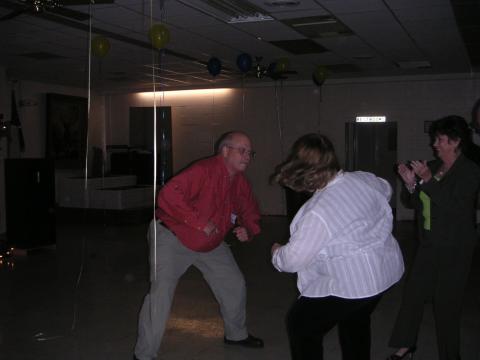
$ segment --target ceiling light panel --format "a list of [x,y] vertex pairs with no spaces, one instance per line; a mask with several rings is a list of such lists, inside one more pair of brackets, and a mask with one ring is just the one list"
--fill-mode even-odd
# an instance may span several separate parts
[[188,0],[190,1],[182,0],[176,0],[183,4],[187,4],[192,7],[197,9],[208,15],[219,18],[226,22],[228,22],[235,18],[244,17],[248,17],[260,15],[269,15],[263,13],[262,9],[248,1],[244,0]]
[[[258,7],[263,9],[270,13],[274,13],[288,11],[311,10],[315,9],[320,7],[315,0],[302,0],[298,1],[282,0],[248,0],[253,4]],[[274,5],[271,3],[275,3]]]

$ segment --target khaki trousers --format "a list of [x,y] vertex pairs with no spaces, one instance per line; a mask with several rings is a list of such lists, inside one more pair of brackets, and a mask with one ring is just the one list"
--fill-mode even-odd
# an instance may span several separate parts
[[[192,264],[202,272],[220,306],[220,311],[223,318],[225,337],[231,340],[241,340],[248,336],[246,325],[246,290],[244,278],[229,248],[223,243],[215,249],[208,252],[195,252],[185,247],[172,232],[161,225],[159,221],[152,221],[147,236],[150,248],[151,287],[145,298],[139,315],[138,336],[135,348],[135,356],[141,360],[155,359],[158,352],[168,319],[176,286],[179,279]],[[155,245],[155,230],[156,232],[156,249]]]

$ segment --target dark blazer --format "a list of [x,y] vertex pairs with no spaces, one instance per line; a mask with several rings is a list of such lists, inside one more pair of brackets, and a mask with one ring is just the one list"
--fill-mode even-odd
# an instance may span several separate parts
[[[437,255],[438,264],[442,266],[449,266],[453,280],[454,276],[466,276],[470,267],[471,259],[477,238],[476,227],[476,209],[477,195],[480,185],[480,167],[461,154],[453,165],[439,182],[433,178],[427,183],[417,186],[413,194],[409,194],[406,190],[402,191],[402,199],[407,207],[413,207],[416,211],[420,247],[430,247]],[[431,221],[430,226],[431,230],[426,232],[423,228],[422,204],[419,198],[420,190],[430,196],[430,215]],[[441,166],[441,160],[435,160],[427,164],[434,175]]]
[[[413,194],[402,190],[402,199],[415,208],[417,217],[419,242],[415,256],[408,273],[405,285],[403,301],[390,340],[390,345],[395,347],[414,346],[416,342],[418,329],[422,318],[424,303],[431,300],[434,305],[434,314],[436,325],[439,360],[459,359],[460,349],[459,328],[463,296],[466,286],[476,240],[476,210],[475,206],[480,182],[480,168],[462,154],[439,182],[433,178],[427,183],[417,186]],[[422,204],[419,198],[420,190],[430,196],[430,230],[423,230]],[[436,173],[441,165],[440,161],[436,160],[428,163],[432,175]]]

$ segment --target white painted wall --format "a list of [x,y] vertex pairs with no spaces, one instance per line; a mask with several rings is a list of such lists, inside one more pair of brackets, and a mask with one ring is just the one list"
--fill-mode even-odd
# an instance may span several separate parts
[[[268,177],[296,139],[307,132],[319,131],[329,136],[334,143],[341,162],[345,161],[345,123],[354,120],[357,115],[387,115],[387,121],[396,121],[398,129],[398,160],[419,159],[428,159],[432,157],[428,136],[423,129],[424,121],[431,121],[450,114],[456,114],[469,118],[470,109],[476,98],[480,97],[480,80],[468,75],[365,79],[329,80],[320,89],[309,83],[300,83],[281,86],[252,87],[243,89],[235,89],[225,96],[208,89],[200,95],[193,95],[173,97],[159,93],[157,105],[172,106],[174,171],[178,170],[197,158],[211,154],[213,141],[222,133],[232,129],[240,129],[250,134],[258,156],[247,172],[260,202],[263,214],[285,214],[285,204],[283,193],[279,188],[268,184]],[[128,144],[128,106],[153,106],[153,99],[133,95],[110,95],[106,101],[107,119],[109,119],[107,140],[108,144]],[[403,208],[398,200],[397,216],[399,220],[412,218],[412,212]]]
[[[224,132],[234,129],[242,130],[250,134],[258,156],[247,172],[264,214],[285,214],[284,192],[276,186],[269,185],[268,178],[274,168],[284,157],[295,139],[308,132],[319,131],[329,136],[335,144],[340,161],[344,162],[344,124],[359,115],[379,114],[387,116],[387,121],[396,121],[398,125],[398,160],[431,158],[428,136],[423,132],[424,121],[430,121],[449,114],[457,114],[468,118],[473,103],[480,95],[480,79],[469,74],[441,76],[367,79],[329,80],[319,89],[309,82],[284,85],[241,88],[224,93],[219,90],[208,89],[199,95],[187,94],[173,97],[168,93],[157,95],[157,106],[172,106],[174,171],[179,170],[194,160],[212,154],[214,141]],[[93,94],[91,98],[91,112],[89,130],[89,146],[129,145],[129,106],[154,106],[152,97],[143,97],[137,94],[111,94],[104,97]],[[27,147],[25,153],[16,155],[26,157],[44,157],[46,124],[45,111],[45,93],[50,92],[79,96],[87,96],[85,90],[22,81],[18,90],[18,100],[25,99],[36,100],[39,105],[19,108]],[[7,82],[4,70],[0,69],[0,112],[10,116],[10,86]],[[3,160],[0,169],[0,232],[5,231],[4,219]],[[413,216],[411,212],[398,206],[397,219],[408,219]],[[2,148],[0,155],[1,160],[7,155]]]
[[[287,146],[301,134],[318,130],[318,105],[319,93],[312,85],[293,88],[262,87],[243,89],[230,89],[226,91],[212,89],[194,93],[171,94],[167,92],[158,94],[157,106],[172,106],[172,132],[174,172],[178,171],[196,159],[213,154],[214,143],[224,132],[236,129],[244,131],[250,135],[257,154],[247,173],[259,198],[262,214],[284,214],[283,192],[279,187],[270,185],[268,179],[274,168],[281,160]],[[108,124],[107,143],[117,145],[128,144],[129,114],[129,106],[153,106],[153,96],[137,95],[112,95],[107,97],[106,104]]]
[[[480,97],[480,78],[475,78],[469,75],[448,75],[450,76],[420,77],[339,81],[329,81],[324,85],[323,100],[320,113],[321,121],[320,130],[332,138],[339,154],[343,162],[345,141],[343,132],[344,122],[354,120],[355,116],[360,115],[380,114],[387,116],[387,121],[396,121],[398,130],[397,139],[398,162],[413,159],[432,159],[432,154],[428,134],[424,133],[424,121],[431,121],[447,115],[456,114],[464,117],[470,122],[470,112],[475,100]],[[411,211],[403,208],[397,197],[397,220],[411,219],[413,215]],[[397,182],[398,190],[401,183]]]

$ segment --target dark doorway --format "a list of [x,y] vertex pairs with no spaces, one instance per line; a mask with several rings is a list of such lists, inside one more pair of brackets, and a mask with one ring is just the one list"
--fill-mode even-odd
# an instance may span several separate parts
[[378,176],[387,180],[390,184],[393,191],[390,203],[394,211],[396,207],[396,173],[397,151],[397,122],[371,123],[345,123],[346,149],[346,162],[345,167],[347,171],[354,171],[358,170],[371,172]]
[[111,174],[130,174],[137,175],[137,184],[153,184],[154,179],[155,147],[157,156],[157,185],[163,185],[172,175],[172,140],[171,107],[157,107],[156,114],[157,127],[156,130],[156,140],[154,136],[154,107],[130,107],[129,122],[129,146],[128,151],[124,152],[112,153],[110,158]]

